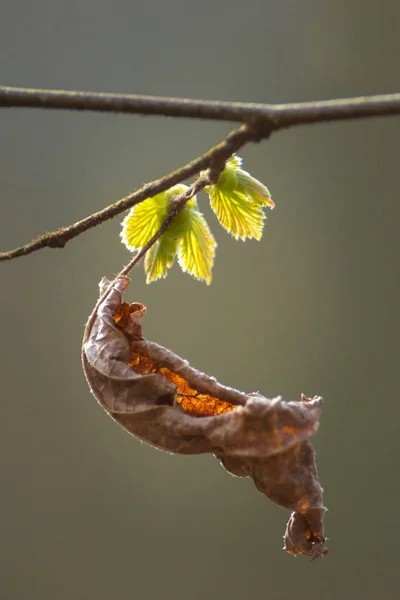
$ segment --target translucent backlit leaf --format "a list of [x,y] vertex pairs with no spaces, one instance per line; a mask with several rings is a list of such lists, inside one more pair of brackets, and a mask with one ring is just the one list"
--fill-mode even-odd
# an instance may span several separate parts
[[169,202],[166,201],[164,192],[146,200],[132,207],[128,214],[122,222],[122,230],[121,235],[122,241],[129,250],[137,250],[144,246],[158,230],[164,221],[169,211]]
[[216,183],[205,188],[210,197],[211,206],[216,214],[222,226],[234,235],[236,239],[254,238],[259,240],[262,235],[264,215],[262,207],[267,206],[273,209],[274,205],[269,190],[262,183],[240,168],[242,163],[241,159],[234,154],[227,162]]
[[[144,265],[147,283],[166,277],[168,270],[173,264],[175,256],[179,250],[179,263],[183,271],[189,273],[198,279],[211,283],[211,271],[215,253],[216,243],[208,226],[203,216],[198,210],[196,196],[194,196],[186,204],[162,235],[148,251],[145,257]],[[160,228],[165,220],[176,196],[187,191],[188,186],[179,184],[133,207],[123,222],[122,240],[129,250],[139,250],[151,239]]]
[[178,247],[178,242],[174,239],[168,238],[166,233],[147,251],[145,256],[144,267],[146,275],[146,283],[150,283],[159,279],[167,277],[167,270],[172,267],[173,263]]
[[254,238],[258,240],[261,239],[265,216],[261,208],[258,204],[251,202],[245,195],[235,192],[226,194],[216,186],[209,186],[208,191],[210,198],[210,203],[221,225],[237,239]]
[[259,181],[251,176],[249,173],[237,168],[236,175],[238,186],[238,190],[249,197],[254,202],[262,206],[266,206],[274,209],[275,204],[272,199],[268,188]]
[[178,258],[179,264],[183,271],[188,273],[200,280],[204,280],[209,285],[211,282],[211,271],[213,264],[215,254],[216,242],[202,214],[193,208],[191,211],[191,221],[190,226],[182,237],[178,249]]

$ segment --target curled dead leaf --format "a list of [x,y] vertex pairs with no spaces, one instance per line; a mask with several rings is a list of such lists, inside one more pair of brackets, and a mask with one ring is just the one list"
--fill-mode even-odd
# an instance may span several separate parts
[[[127,304],[121,300],[130,280],[125,277],[117,280],[89,320],[85,334],[82,355],[85,374],[92,392],[108,414],[133,435],[158,448],[170,452],[186,454],[214,453],[226,470],[234,475],[252,478],[257,488],[274,502],[292,511],[284,538],[284,548],[293,555],[306,554],[314,558],[324,556],[327,552],[323,530],[323,517],[325,510],[315,462],[315,455],[308,438],[316,432],[323,399],[302,397],[300,402],[285,402],[281,398],[267,399],[257,394],[246,394],[220,384],[215,379],[191,367],[188,362],[165,348],[143,338],[141,321],[146,309],[141,303]],[[100,284],[100,296],[111,286],[104,278]]]

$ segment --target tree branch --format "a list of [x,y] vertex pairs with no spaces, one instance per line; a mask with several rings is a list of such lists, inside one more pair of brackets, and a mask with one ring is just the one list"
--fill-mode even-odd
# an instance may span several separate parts
[[226,160],[249,141],[259,141],[268,137],[274,131],[297,125],[380,116],[400,115],[400,94],[396,94],[293,104],[274,105],[182,99],[131,95],[103,94],[99,93],[0,87],[0,107],[25,107],[49,109],[83,110],[122,113],[139,113],[143,115],[158,115],[240,122],[244,123],[240,128],[231,132],[224,140],[190,163],[162,178],[147,184],[140,189],[117,202],[69,226],[40,236],[28,244],[0,254],[0,262],[31,253],[45,247],[60,248],[79,234],[112,218],[142,201],[168,189],[205,169],[210,169],[210,177],[215,179],[223,168]]
[[137,113],[143,115],[157,115],[249,123],[263,123],[264,127],[268,126],[271,131],[302,124],[400,114],[400,94],[393,94],[354,98],[278,105],[184,99],[149,96],[54,90],[31,89],[2,86],[0,90],[0,107],[20,107],[122,113]]

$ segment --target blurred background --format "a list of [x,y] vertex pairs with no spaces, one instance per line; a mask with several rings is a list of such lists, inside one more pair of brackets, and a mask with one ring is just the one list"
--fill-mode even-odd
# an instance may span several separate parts
[[[166,280],[146,286],[142,267],[135,270],[128,300],[146,303],[145,334],[229,386],[292,399],[319,394],[326,398],[320,429],[314,440],[325,497],[330,556],[313,564],[305,556],[295,560],[280,549],[288,514],[257,492],[251,481],[230,477],[212,456],[183,457],[164,454],[132,438],[110,419],[91,396],[80,365],[80,344],[85,322],[96,300],[101,276],[112,277],[130,258],[119,239],[121,217],[77,238],[61,250],[46,249],[1,265],[1,365],[2,415],[0,421],[0,596],[9,600],[27,598],[44,600],[129,598],[186,600],[260,598],[304,600],[314,593],[323,598],[374,599],[383,592],[386,600],[398,597],[398,548],[400,487],[398,473],[399,280],[398,275],[400,205],[398,195],[400,121],[398,117],[302,127],[278,133],[269,140],[243,149],[244,167],[270,188],[277,207],[269,216],[262,242],[236,242],[219,226],[203,194],[198,199],[219,244],[211,287],[192,280],[175,266]],[[400,91],[400,3],[396,0],[285,0],[202,0],[137,1],[73,0],[3,0],[0,9],[0,72],[2,85],[70,89],[272,103],[303,101]],[[225,136],[234,125],[165,118],[15,109],[0,110],[1,250],[26,243],[37,235],[77,221],[191,160]]]

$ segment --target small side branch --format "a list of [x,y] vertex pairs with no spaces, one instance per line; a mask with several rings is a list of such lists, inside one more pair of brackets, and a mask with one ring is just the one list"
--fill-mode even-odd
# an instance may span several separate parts
[[159,179],[145,185],[137,191],[96,213],[90,215],[78,222],[49,233],[45,233],[27,244],[9,251],[0,253],[0,262],[27,255],[45,247],[56,248],[63,248],[67,242],[84,232],[120,214],[135,205],[197,174],[204,169],[210,168],[212,173],[218,173],[223,169],[225,162],[232,154],[236,152],[247,142],[253,139],[260,139],[260,135],[256,133],[251,127],[243,126],[228,135],[225,139],[202,155],[181,168]]

